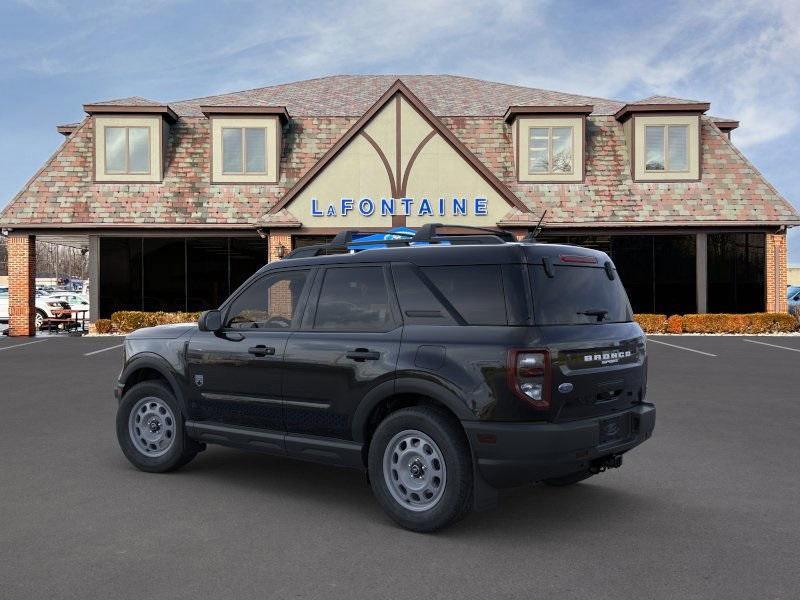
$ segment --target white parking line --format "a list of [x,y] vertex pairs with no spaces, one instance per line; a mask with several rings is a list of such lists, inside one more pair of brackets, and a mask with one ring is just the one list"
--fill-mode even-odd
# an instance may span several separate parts
[[110,350],[122,347],[125,344],[119,344],[114,346],[113,346],[94,351],[90,352],[84,354],[84,356],[89,356],[104,352]]
[[800,349],[783,346],[775,344],[772,344],[755,340],[747,339],[743,339],[743,341],[758,344],[796,352],[800,352]]
[[0,351],[3,351],[21,347],[43,342],[50,341],[48,340],[38,340],[34,341],[25,343],[10,345],[11,346],[0,347]]
[[660,344],[674,348],[692,352],[712,357],[717,357],[717,355],[710,353],[669,343],[668,343],[647,337],[648,343],[650,342]]

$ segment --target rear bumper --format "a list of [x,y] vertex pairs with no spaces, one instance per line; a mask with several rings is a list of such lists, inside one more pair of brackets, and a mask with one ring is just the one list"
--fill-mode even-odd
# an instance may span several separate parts
[[489,485],[498,488],[511,487],[550,478],[562,476],[588,468],[593,461],[607,456],[621,454],[640,444],[651,436],[655,425],[655,406],[651,404],[642,404],[613,416],[628,414],[630,419],[630,432],[626,438],[600,444],[600,421],[609,417],[595,418],[565,423],[508,423],[469,421],[463,423],[477,462],[478,471]]

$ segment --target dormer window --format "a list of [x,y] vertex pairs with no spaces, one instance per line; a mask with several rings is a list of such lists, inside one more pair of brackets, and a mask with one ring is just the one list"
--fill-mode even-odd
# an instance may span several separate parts
[[266,127],[222,127],[221,131],[222,143],[222,173],[226,175],[231,174],[267,174],[267,147],[268,131]]
[[686,172],[689,167],[688,125],[646,125],[645,130],[645,171],[673,172]]
[[166,105],[137,98],[135,103],[114,102],[84,105],[84,110],[92,117],[94,149],[94,180],[99,183],[158,183],[162,181],[164,166],[165,143],[169,135],[169,123],[174,123],[179,117]]
[[281,150],[282,125],[290,119],[285,107],[253,106],[201,106],[201,111],[209,118],[211,138],[211,182],[215,184],[236,183],[277,183],[280,176],[279,170]]
[[528,153],[528,175],[547,174],[572,174],[574,165],[573,147],[574,127],[537,127],[533,126],[528,129],[529,136],[528,141],[529,146]]
[[106,175],[148,174],[150,170],[150,127],[143,127],[139,126],[131,127],[108,126],[104,128],[105,142],[105,158],[104,165]]
[[504,120],[510,124],[515,151],[515,165],[518,181],[526,183],[579,183],[583,181],[584,173],[584,150],[586,126],[586,118],[593,110],[592,105],[557,106],[510,106],[505,115]]

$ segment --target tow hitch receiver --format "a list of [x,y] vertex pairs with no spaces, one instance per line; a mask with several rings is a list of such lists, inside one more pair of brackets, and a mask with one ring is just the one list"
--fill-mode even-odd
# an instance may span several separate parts
[[596,474],[604,471],[608,469],[617,468],[621,467],[623,458],[621,454],[617,454],[604,457],[593,461],[590,467],[590,472]]

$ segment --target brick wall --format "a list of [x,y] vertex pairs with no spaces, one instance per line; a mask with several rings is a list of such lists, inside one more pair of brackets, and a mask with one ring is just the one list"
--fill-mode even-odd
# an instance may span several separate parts
[[765,250],[765,309],[770,312],[787,312],[788,308],[786,295],[787,279],[787,251],[786,234],[767,234]]
[[284,230],[270,230],[269,237],[268,262],[272,262],[280,259],[278,255],[280,245],[282,245],[285,249],[287,255],[292,249],[291,233]]
[[36,258],[35,243],[35,236],[11,234],[8,238],[9,302],[9,336],[28,336],[35,335],[35,326],[34,319]]

